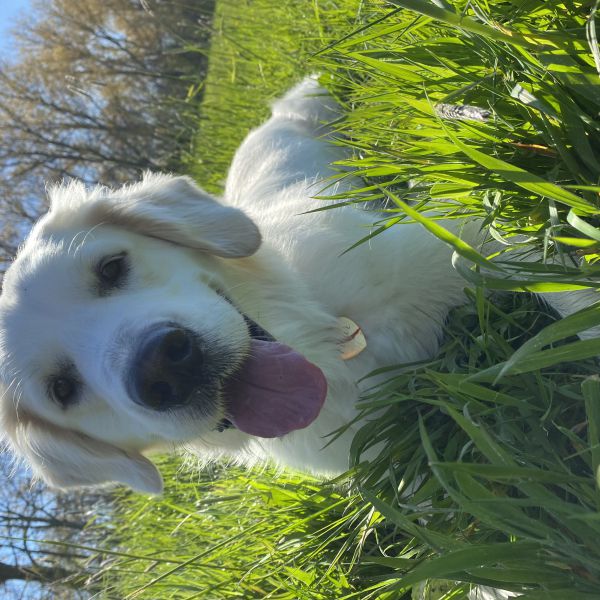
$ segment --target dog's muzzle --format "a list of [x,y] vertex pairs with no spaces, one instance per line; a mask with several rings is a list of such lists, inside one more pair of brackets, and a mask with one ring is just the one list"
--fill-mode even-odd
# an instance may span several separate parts
[[194,332],[175,323],[162,323],[153,326],[142,334],[136,351],[130,364],[126,385],[129,395],[133,401],[144,407],[159,411],[163,411],[189,405],[195,397],[195,392],[207,383],[205,364],[206,358],[201,338]]

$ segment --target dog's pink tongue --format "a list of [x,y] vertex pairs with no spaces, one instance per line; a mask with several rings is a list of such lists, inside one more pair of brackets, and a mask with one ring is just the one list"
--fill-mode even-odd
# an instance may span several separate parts
[[327,382],[322,371],[288,346],[274,341],[252,340],[250,354],[240,371],[227,386],[225,392],[229,407],[229,418],[238,429],[252,435],[267,438],[279,437],[294,430],[301,429],[309,425],[318,415],[324,403],[327,391]]

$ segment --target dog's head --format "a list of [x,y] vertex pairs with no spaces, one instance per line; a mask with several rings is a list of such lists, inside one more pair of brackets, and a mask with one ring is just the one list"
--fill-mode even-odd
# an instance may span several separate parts
[[[159,492],[162,486],[160,474],[142,452],[182,444],[236,424],[246,434],[272,437],[303,426],[316,417],[325,396],[323,376],[318,369],[284,345],[280,345],[229,300],[219,275],[222,260],[251,256],[262,243],[257,226],[240,210],[222,205],[185,178],[149,175],[141,183],[112,191],[103,188],[87,189],[77,182],[52,190],[50,211],[37,224],[5,276],[0,305],[0,380],[4,388],[0,408],[3,427],[11,448],[30,463],[36,474],[57,488],[119,481],[140,490]],[[313,414],[290,405],[264,426],[263,418],[297,384],[311,387]],[[263,409],[251,405],[260,385],[279,389],[267,391]],[[273,365],[292,382],[274,384]]]

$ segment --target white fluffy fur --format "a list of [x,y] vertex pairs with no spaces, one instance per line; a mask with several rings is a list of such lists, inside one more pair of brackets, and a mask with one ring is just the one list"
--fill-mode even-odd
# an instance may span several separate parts
[[[370,229],[374,214],[354,207],[305,214],[324,205],[312,196],[339,194],[354,184],[350,177],[332,185],[323,181],[335,174],[330,164],[344,156],[344,150],[328,142],[324,123],[336,117],[336,106],[311,77],[274,104],[272,118],[248,136],[234,158],[223,199],[215,200],[186,178],[147,174],[142,182],[113,191],[73,183],[51,190],[51,209],[35,227],[6,276],[0,306],[0,363],[4,391],[0,408],[7,439],[16,454],[27,459],[36,474],[56,487],[121,482],[141,490],[158,493],[163,485],[156,469],[144,454],[183,446],[204,459],[222,454],[247,462],[268,458],[281,465],[327,475],[347,469],[349,448],[355,426],[329,446],[328,434],[354,418],[362,384],[356,382],[378,366],[424,359],[435,354],[447,310],[463,302],[464,281],[451,266],[452,249],[415,224],[393,228],[349,253],[343,252]],[[232,429],[218,434],[213,428],[223,414],[202,418],[160,414],[132,403],[123,386],[123,368],[141,330],[150,323],[176,319],[208,339],[225,346],[241,361],[250,343],[242,316],[215,291],[223,290],[239,308],[276,337],[319,366],[328,378],[329,394],[321,414],[311,426],[276,440],[256,439]],[[61,360],[72,361],[83,383],[83,396],[78,404],[63,411],[48,398],[44,383]],[[128,251],[132,267],[127,287],[106,297],[94,296],[94,267],[102,256]],[[363,353],[346,362],[339,358],[337,317],[351,317],[363,330],[369,345]],[[553,295],[553,304],[565,315],[591,302],[591,295]],[[470,224],[461,234],[476,240],[478,223]]]

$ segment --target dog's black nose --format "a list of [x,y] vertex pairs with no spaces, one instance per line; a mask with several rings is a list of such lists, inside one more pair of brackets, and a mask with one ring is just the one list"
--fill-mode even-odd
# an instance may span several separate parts
[[190,404],[194,393],[203,382],[203,355],[200,338],[194,332],[174,324],[160,324],[148,330],[143,334],[130,366],[127,381],[128,392],[132,399],[140,405],[157,410],[166,410]]

